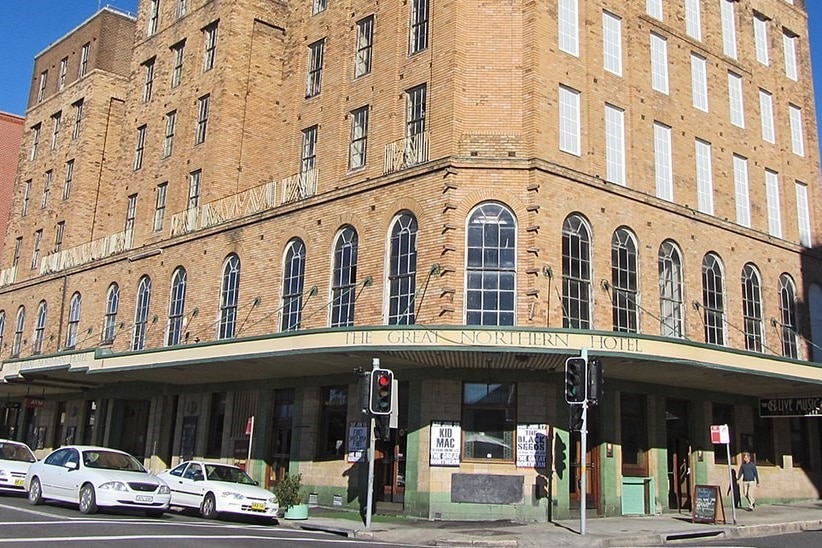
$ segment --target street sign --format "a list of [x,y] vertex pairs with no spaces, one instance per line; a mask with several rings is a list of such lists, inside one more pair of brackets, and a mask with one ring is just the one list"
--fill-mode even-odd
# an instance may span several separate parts
[[714,444],[729,444],[730,442],[729,429],[727,423],[722,425],[710,425],[711,443]]

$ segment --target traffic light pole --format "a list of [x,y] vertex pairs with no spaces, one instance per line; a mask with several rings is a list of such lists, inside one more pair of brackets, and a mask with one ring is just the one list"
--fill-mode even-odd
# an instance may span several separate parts
[[[368,466],[367,497],[365,524],[366,528],[370,530],[371,524],[372,511],[373,503],[374,475],[375,443],[375,418],[373,414],[369,412],[369,430]],[[372,370],[377,370],[380,366],[380,358],[372,358]]]
[[[587,376],[586,375],[585,388],[585,397],[582,403],[582,426],[580,434],[581,439],[580,458],[580,533],[583,537],[586,533],[587,495],[587,425],[588,403],[587,393],[588,387]],[[585,361],[587,371],[588,353],[587,348],[583,347],[581,350],[581,356]]]

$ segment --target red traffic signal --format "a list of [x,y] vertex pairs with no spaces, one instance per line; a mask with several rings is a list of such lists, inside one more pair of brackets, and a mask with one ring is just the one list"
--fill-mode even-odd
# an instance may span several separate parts
[[373,369],[371,373],[369,404],[369,413],[376,415],[390,415],[392,411],[393,385],[393,371],[385,369]]

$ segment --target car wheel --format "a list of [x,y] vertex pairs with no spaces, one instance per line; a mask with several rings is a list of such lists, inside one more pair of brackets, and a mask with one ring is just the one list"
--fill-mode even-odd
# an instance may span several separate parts
[[146,516],[152,518],[161,518],[164,514],[164,510],[146,510]]
[[94,514],[97,510],[96,495],[93,486],[89,484],[86,484],[81,487],[79,499],[79,509],[82,514]]
[[215,519],[218,515],[216,508],[216,501],[214,496],[212,493],[208,493],[205,497],[202,503],[201,508],[201,515],[206,519]]
[[43,503],[42,488],[39,478],[34,477],[31,481],[28,493],[28,502],[32,505],[39,505]]

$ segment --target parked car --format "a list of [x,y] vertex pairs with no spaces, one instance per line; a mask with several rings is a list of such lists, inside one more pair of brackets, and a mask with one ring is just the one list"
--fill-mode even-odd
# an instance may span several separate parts
[[99,507],[113,507],[144,510],[149,517],[160,517],[168,509],[171,497],[169,487],[156,476],[148,472],[136,458],[125,452],[110,448],[91,446],[67,446],[54,450],[44,460],[33,463],[29,468],[24,482],[30,504],[37,505],[48,499],[79,504],[79,511],[85,514],[95,513]]
[[171,505],[198,509],[204,518],[211,519],[218,517],[222,513],[255,516],[266,522],[271,522],[276,518],[279,507],[276,497],[273,493],[261,487],[243,470],[236,466],[220,463],[197,461],[185,461],[174,468],[157,475],[166,482],[171,490]]
[[10,440],[0,439],[0,490],[23,493],[25,490],[25,479],[26,473],[31,463],[35,462],[36,458],[30,448],[24,443]]

